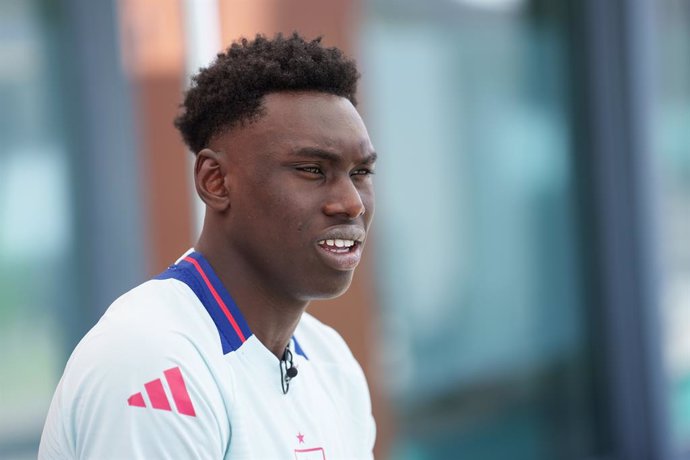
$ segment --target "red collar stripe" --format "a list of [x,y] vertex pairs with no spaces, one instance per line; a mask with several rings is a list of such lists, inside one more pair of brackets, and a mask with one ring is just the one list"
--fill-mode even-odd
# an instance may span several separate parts
[[246,339],[240,327],[222,299],[217,292],[200,265],[194,258],[187,256],[184,260],[192,264],[198,272],[206,284],[211,293],[235,331],[243,344],[246,340]]

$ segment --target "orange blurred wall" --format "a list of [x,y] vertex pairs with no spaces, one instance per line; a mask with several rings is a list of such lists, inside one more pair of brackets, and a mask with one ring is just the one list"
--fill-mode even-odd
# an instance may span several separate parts
[[167,0],[120,0],[120,24],[123,59],[132,87],[141,162],[144,197],[144,213],[149,266],[149,274],[154,275],[163,270],[193,244],[192,238],[191,179],[187,164],[189,154],[173,124],[181,100],[185,79],[184,33],[181,7],[179,2]]

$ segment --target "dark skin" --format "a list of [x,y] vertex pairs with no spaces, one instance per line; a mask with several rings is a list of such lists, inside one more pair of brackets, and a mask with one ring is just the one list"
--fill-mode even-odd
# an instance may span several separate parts
[[208,260],[238,305],[255,336],[277,357],[281,357],[304,311],[311,300],[331,298],[342,294],[349,286],[364,245],[365,237],[374,213],[374,191],[372,177],[376,155],[361,117],[346,98],[320,92],[282,92],[267,94],[263,100],[262,113],[258,119],[241,124],[214,138],[207,149],[198,152],[195,167],[195,183],[197,191],[206,205],[204,227],[196,248]]

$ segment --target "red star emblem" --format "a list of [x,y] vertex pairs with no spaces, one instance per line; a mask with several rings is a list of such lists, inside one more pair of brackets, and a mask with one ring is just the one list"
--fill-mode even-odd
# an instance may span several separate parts
[[306,435],[301,434],[301,432],[300,431],[296,437],[298,438],[300,444],[303,444],[304,442],[304,436]]

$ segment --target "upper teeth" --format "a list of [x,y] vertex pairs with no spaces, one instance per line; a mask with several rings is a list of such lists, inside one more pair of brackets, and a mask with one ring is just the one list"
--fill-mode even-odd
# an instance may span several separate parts
[[354,240],[334,239],[326,239],[328,240],[323,240],[319,241],[320,244],[324,244],[328,246],[341,248],[344,247],[350,247],[354,246],[355,242]]

